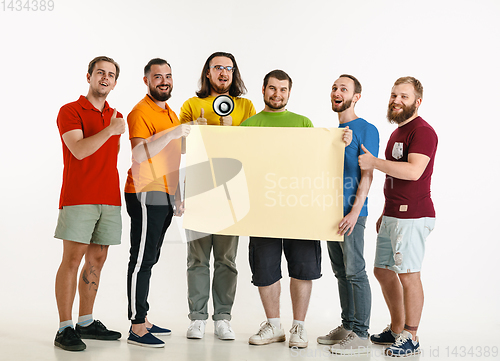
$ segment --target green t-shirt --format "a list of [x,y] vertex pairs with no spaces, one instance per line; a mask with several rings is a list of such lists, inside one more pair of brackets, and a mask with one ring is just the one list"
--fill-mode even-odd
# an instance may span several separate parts
[[262,111],[257,114],[247,119],[239,125],[242,126],[248,126],[271,127],[314,127],[311,121],[307,117],[291,112],[287,111],[279,112],[268,112]]

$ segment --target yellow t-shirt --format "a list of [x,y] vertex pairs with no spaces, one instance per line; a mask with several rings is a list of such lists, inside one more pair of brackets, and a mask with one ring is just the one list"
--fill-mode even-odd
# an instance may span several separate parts
[[[181,139],[174,139],[167,144],[160,152],[148,160],[141,163],[132,158],[132,165],[128,172],[124,193],[134,193],[152,191],[157,191],[166,192],[173,195],[177,189],[179,178],[179,171],[181,148]],[[172,109],[165,103],[166,109],[159,107],[147,94],[132,110],[127,118],[129,130],[129,138],[141,138],[145,139],[149,142],[155,141],[155,135],[167,129],[173,129],[180,124],[178,117]]]
[[[204,116],[207,120],[207,125],[220,125],[220,117],[214,112],[213,107],[214,96],[209,96],[205,98],[193,97],[184,102],[181,108],[180,115],[180,119],[181,123],[185,123],[193,121],[200,117],[202,107],[204,110]],[[234,110],[230,115],[233,120],[233,126],[239,125],[248,118],[256,114],[255,108],[249,99],[238,97],[231,97],[234,102]]]

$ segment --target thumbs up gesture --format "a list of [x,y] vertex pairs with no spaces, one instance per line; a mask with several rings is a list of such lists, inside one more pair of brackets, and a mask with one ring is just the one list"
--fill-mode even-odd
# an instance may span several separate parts
[[207,120],[208,119],[204,118],[204,110],[202,107],[201,110],[200,117],[195,120],[195,124],[198,125],[207,125]]
[[363,144],[361,144],[361,148],[364,153],[364,154],[359,155],[358,159],[358,163],[361,170],[373,170],[375,167],[375,162],[377,158],[372,155],[366,148]]
[[122,118],[117,118],[117,111],[115,108],[112,116],[110,122],[109,128],[113,136],[114,135],[119,135],[124,133],[126,129],[126,124],[124,119]]

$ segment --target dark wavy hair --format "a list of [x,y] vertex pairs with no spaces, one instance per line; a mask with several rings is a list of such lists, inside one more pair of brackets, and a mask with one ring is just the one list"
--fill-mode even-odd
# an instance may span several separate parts
[[209,80],[206,75],[209,69],[210,63],[213,58],[218,57],[225,57],[230,58],[232,62],[235,69],[234,70],[232,78],[232,82],[229,91],[229,95],[236,97],[240,96],[246,93],[247,90],[242,79],[235,59],[233,55],[229,53],[223,52],[215,52],[207,59],[202,71],[199,84],[200,86],[200,90],[196,92],[196,95],[201,98],[207,98],[211,93],[211,85]]

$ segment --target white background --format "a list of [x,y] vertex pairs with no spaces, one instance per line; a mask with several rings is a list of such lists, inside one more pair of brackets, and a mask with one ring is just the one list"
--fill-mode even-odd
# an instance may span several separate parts
[[[143,66],[153,57],[163,57],[173,65],[174,89],[170,105],[177,113],[185,100],[194,95],[205,58],[215,51],[233,52],[248,90],[247,96],[259,112],[263,107],[261,91],[263,75],[277,67],[288,72],[294,81],[288,110],[308,116],[316,127],[336,127],[338,116],[331,111],[330,91],[333,81],[342,73],[354,74],[363,84],[362,97],[355,112],[377,126],[381,136],[380,153],[383,157],[386,141],[395,127],[384,119],[392,83],[400,76],[413,75],[424,84],[424,98],[419,114],[432,125],[440,137],[431,191],[438,217],[435,230],[429,237],[422,276],[427,298],[419,334],[439,338],[444,332],[466,342],[470,333],[482,332],[485,345],[495,345],[500,325],[498,268],[499,260],[499,237],[496,229],[498,201],[498,159],[496,155],[499,91],[500,0],[451,1],[340,1],[336,0],[284,1],[136,1],[56,0],[53,12],[0,10],[1,57],[0,62],[0,96],[2,107],[0,253],[0,304],[2,312],[1,345],[11,335],[5,325],[17,325],[24,330],[40,323],[48,324],[50,345],[58,323],[54,294],[54,280],[62,252],[61,242],[53,238],[57,217],[62,171],[62,154],[56,119],[59,107],[87,93],[86,71],[89,60],[98,55],[112,56],[122,67],[116,88],[108,98],[110,105],[126,115],[147,91],[142,81]],[[177,325],[183,333],[188,324],[186,294],[186,252],[184,244],[165,244],[159,264],[154,269],[150,296],[151,318]],[[125,332],[128,328],[125,285],[128,256],[128,217],[123,206],[123,226],[122,246],[112,247],[104,269],[95,311],[95,315]],[[236,332],[254,333],[264,316],[257,290],[251,284],[247,256],[247,238],[241,238],[238,259],[240,276],[233,316]],[[383,174],[376,173],[370,196],[365,252],[373,293],[372,332],[379,332],[390,320],[379,286],[372,274],[375,238],[374,224],[383,207]],[[338,324],[340,312],[336,286],[324,247],[323,278],[315,282],[307,323],[324,333]],[[119,167],[122,186],[130,163],[128,135],[123,135]],[[285,276],[282,311],[286,328],[292,323]]]

